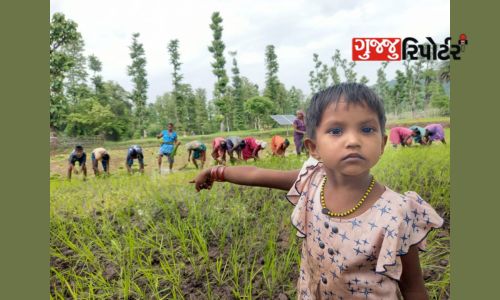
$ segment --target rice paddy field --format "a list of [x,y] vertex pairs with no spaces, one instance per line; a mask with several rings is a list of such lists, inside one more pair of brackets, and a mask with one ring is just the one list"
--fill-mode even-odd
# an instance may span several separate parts
[[[95,178],[90,167],[88,181],[82,181],[82,174],[74,175],[72,181],[65,180],[68,153],[51,156],[50,204],[50,299],[297,299],[295,285],[298,279],[301,240],[295,236],[296,231],[289,221],[293,206],[284,198],[285,192],[263,188],[237,186],[227,183],[216,183],[211,190],[198,193],[189,182],[198,173],[192,164],[184,167],[187,162],[187,154],[181,145],[172,174],[159,174],[156,159],[157,147],[145,148],[146,173],[128,175],[125,168],[126,148],[109,148],[111,155],[111,176]],[[377,180],[399,192],[414,190],[430,203],[446,221],[443,229],[432,231],[428,237],[427,251],[420,254],[424,279],[431,299],[448,299],[450,286],[450,227],[450,130],[446,129],[448,144],[435,143],[427,147],[418,146],[394,149],[388,145],[379,163],[372,171]],[[271,157],[267,149],[260,161],[247,163],[261,167],[277,169],[299,169],[306,158],[294,155],[291,145],[285,158]],[[213,162],[208,152],[206,168]]]

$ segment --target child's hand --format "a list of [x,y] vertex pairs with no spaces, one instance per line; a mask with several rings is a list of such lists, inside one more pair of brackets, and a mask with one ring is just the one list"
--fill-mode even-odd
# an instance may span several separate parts
[[194,180],[190,181],[190,183],[194,183],[195,184],[195,188],[198,192],[202,189],[211,189],[212,185],[213,185],[213,181],[210,176],[210,173],[211,169],[205,169],[200,172]]

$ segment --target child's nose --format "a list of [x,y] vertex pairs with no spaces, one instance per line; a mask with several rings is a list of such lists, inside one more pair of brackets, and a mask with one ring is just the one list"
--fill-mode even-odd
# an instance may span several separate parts
[[350,133],[345,135],[346,139],[346,143],[347,147],[356,147],[360,146],[360,136],[357,134],[353,133]]

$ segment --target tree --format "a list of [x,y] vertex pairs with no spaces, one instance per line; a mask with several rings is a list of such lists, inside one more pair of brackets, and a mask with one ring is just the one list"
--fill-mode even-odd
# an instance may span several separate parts
[[166,120],[172,120],[170,121],[176,120],[176,107],[175,98],[172,93],[167,92],[162,95],[157,97],[153,105],[152,120],[153,124],[149,124],[148,131],[151,132],[159,132],[163,128],[164,128],[166,124]]
[[288,92],[287,95],[288,103],[288,107],[287,112],[295,114],[295,112],[303,107],[304,101],[304,97],[305,99],[303,92],[299,89],[292,86]]
[[422,60],[417,60],[414,64],[410,60],[406,60],[403,64],[405,68],[406,83],[406,87],[408,98],[409,108],[412,114],[412,117],[415,117],[415,112],[419,105],[419,99],[420,101],[422,70],[423,64]]
[[[251,98],[257,96],[259,96],[259,86],[256,84],[252,82],[246,77],[242,76],[244,77],[241,77],[241,85],[243,104],[245,105],[246,101]],[[252,127],[253,123],[252,124],[253,121],[250,115],[245,113],[243,118],[246,126],[244,127],[247,128]]]
[[132,138],[133,130],[130,125],[133,120],[132,109],[132,105],[129,100],[131,95],[121,86],[117,82],[107,81],[102,84],[102,89],[98,99],[103,106],[108,106],[114,116],[113,125],[107,133],[106,138],[113,140],[117,140],[125,138]]
[[439,69],[438,71],[440,80],[444,82],[450,82],[450,77],[451,71],[450,66],[450,62],[451,61],[447,60],[445,61],[444,61],[440,64]]
[[368,84],[369,80],[364,74],[360,79],[359,83],[366,85]]
[[392,104],[392,108],[390,105],[388,110],[397,114],[403,111],[408,98],[407,88],[407,79],[402,71],[396,69],[396,83],[391,90],[392,97],[393,101]]
[[380,67],[377,71],[377,80],[374,89],[378,96],[381,98],[388,110],[392,103],[392,102],[390,98],[390,91],[385,71],[389,63],[390,62],[382,62]]
[[179,41],[176,39],[170,41],[168,45],[168,49],[170,56],[170,62],[173,67],[172,79],[173,91],[173,96],[175,100],[175,119],[176,127],[181,131],[186,130],[187,112],[188,107],[182,92],[181,91],[182,80],[183,76],[180,72],[180,68],[181,64],[180,59],[180,55],[178,49],[179,45]]
[[131,76],[134,84],[134,88],[131,94],[131,99],[134,105],[135,111],[135,134],[141,136],[142,136],[145,129],[145,114],[147,95],[148,82],[147,79],[145,51],[142,44],[138,42],[139,33],[134,33],[132,36],[132,45],[129,47],[130,51],[130,56],[132,60],[132,64],[127,67],[128,75]]
[[180,92],[181,98],[185,103],[185,110],[186,114],[184,122],[185,125],[183,129],[187,133],[194,132],[192,131],[197,131],[196,116],[196,109],[195,105],[196,99],[190,84],[182,84],[180,87]]
[[277,57],[274,45],[267,45],[265,54],[266,62],[266,70],[267,68],[266,77],[266,86],[264,92],[264,96],[272,100],[275,105],[274,112],[280,113],[280,114],[284,113],[285,107],[285,99],[280,91],[280,82],[277,75],[279,69],[279,65],[277,61]]
[[328,81],[330,73],[328,66],[319,60],[319,55],[315,53],[313,55],[313,61],[315,64],[315,70],[310,72],[310,79],[309,83],[311,88],[311,93],[315,93],[328,87]]
[[353,83],[351,82],[356,82],[357,73],[354,70],[355,65],[356,67],[356,63],[353,61],[349,62],[348,63],[346,59],[342,59],[340,65],[344,72],[345,77],[347,82]]
[[81,102],[78,109],[74,112],[68,115],[67,120],[68,124],[66,128],[66,132],[71,135],[77,136],[80,135],[105,135],[111,133],[111,131],[115,129],[116,124],[114,121],[115,117],[109,106],[102,106],[95,97],[81,100]]
[[77,30],[77,23],[69,19],[65,18],[64,14],[56,13],[52,17],[49,35],[50,42],[49,49],[49,63],[50,85],[49,89],[50,101],[50,107],[49,111],[50,117],[50,127],[56,129],[63,129],[65,122],[65,118],[68,108],[68,103],[64,96],[64,87],[63,83],[66,75],[75,64],[75,57],[67,50],[78,47],[83,48],[83,41],[81,35]]
[[206,91],[200,88],[195,90],[195,111],[196,119],[195,121],[197,125],[197,133],[206,134],[210,132],[209,127],[209,121],[206,100]]
[[432,95],[433,89],[432,91],[431,85],[433,82],[438,81],[437,78],[436,70],[434,70],[432,64],[428,64],[426,69],[425,69],[422,74],[423,88],[422,86],[423,92],[423,108],[426,109],[430,104],[430,100]]
[[431,106],[438,108],[442,114],[447,115],[449,115],[449,97],[445,94],[444,89],[440,82],[435,81],[430,84],[431,95],[430,102]]
[[[214,97],[214,103],[218,109],[219,113],[223,115],[225,120],[227,129],[229,130],[228,118],[228,114],[231,110],[229,100],[226,96],[226,86],[228,82],[228,79],[225,68],[225,62],[224,53],[225,45],[222,40],[222,34],[223,28],[221,24],[223,20],[219,12],[214,12],[211,17],[212,22],[209,26],[213,32],[213,40],[208,49],[213,55],[214,60],[211,64],[213,68],[213,74],[216,76],[217,80],[215,84],[213,93]],[[224,123],[221,123],[221,131],[224,131]]]
[[339,49],[336,49],[335,53],[332,57],[332,59],[334,63],[332,67],[330,69],[330,74],[333,84],[338,84],[341,82],[340,77],[338,73],[337,69],[340,65],[341,58]]
[[245,110],[253,117],[254,123],[254,128],[260,130],[261,128],[261,120],[267,117],[271,111],[273,107],[273,102],[267,97],[258,96],[248,99],[245,103]]
[[242,82],[236,58],[237,52],[233,51],[228,53],[233,57],[233,66],[231,70],[233,74],[232,78],[233,90],[232,96],[233,104],[233,110],[234,130],[241,130],[245,128],[244,109],[244,103],[242,86]]
[[94,90],[96,94],[98,94],[103,91],[102,90],[103,86],[103,81],[102,76],[99,75],[99,71],[100,73],[102,69],[102,64],[99,60],[95,55],[91,55],[88,57],[89,69],[94,72],[93,73],[93,77],[91,78],[92,82],[94,85]]
[[64,82],[64,95],[67,102],[69,106],[75,105],[81,99],[87,98],[91,96],[91,93],[88,87],[86,82],[88,74],[86,68],[87,59],[84,55],[84,44],[83,40],[80,40],[68,46],[66,50],[67,55],[72,58],[73,64],[69,69],[65,77]]

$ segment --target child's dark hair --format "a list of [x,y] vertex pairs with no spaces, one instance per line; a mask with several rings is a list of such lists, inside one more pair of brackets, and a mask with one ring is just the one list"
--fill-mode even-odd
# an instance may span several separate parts
[[110,159],[110,155],[107,153],[106,153],[102,155],[102,159],[105,160],[109,160]]
[[82,151],[83,151],[83,146],[78,144],[78,145],[75,146],[75,150]]
[[330,87],[315,94],[312,98],[306,114],[306,129],[308,137],[312,139],[315,139],[316,128],[319,126],[323,113],[330,104],[338,102],[341,98],[348,103],[348,105],[354,104],[357,105],[366,105],[375,112],[377,113],[381,129],[382,135],[385,135],[385,127],[386,119],[384,107],[382,100],[377,96],[375,92],[364,84],[356,83],[342,83]]

